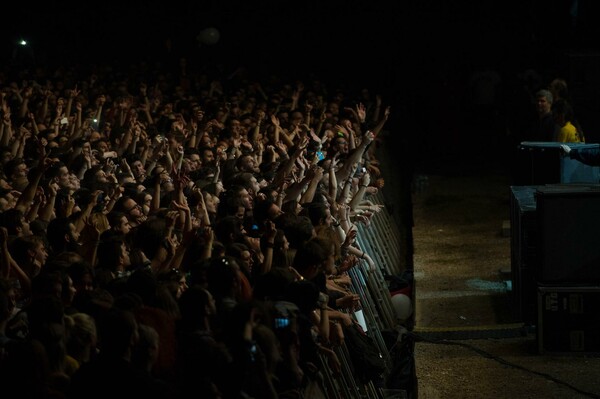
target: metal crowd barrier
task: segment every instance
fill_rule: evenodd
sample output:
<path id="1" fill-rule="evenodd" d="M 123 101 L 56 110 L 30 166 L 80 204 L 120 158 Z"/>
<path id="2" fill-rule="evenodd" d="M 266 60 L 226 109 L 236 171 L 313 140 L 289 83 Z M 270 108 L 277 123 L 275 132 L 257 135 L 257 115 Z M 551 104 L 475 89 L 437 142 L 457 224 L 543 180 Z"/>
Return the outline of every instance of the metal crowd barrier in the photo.
<path id="1" fill-rule="evenodd" d="M 401 271 L 399 266 L 402 258 L 400 251 L 400 231 L 385 207 L 380 212 L 376 212 L 371 218 L 371 222 L 369 226 L 359 225 L 359 239 L 370 247 L 368 253 L 376 262 L 381 269 L 387 274 L 399 274 Z M 384 197 L 380 190 L 378 193 L 367 198 L 376 205 L 384 205 Z"/>
<path id="2" fill-rule="evenodd" d="M 400 324 L 393 306 L 387 282 L 385 278 L 388 275 L 398 275 L 400 271 L 401 258 L 399 241 L 400 237 L 399 231 L 388 211 L 384 208 L 379 212 L 374 213 L 368 226 L 359 223 L 356 244 L 374 260 L 375 268 L 371 271 L 368 263 L 364 260 L 347 272 L 352 280 L 351 291 L 359 295 L 361 305 L 362 317 L 366 326 L 366 332 L 376 344 L 389 371 L 393 362 L 381 331 L 388 330 L 399 330 Z M 346 344 L 333 348 L 342 364 L 342 372 L 338 375 L 334 375 L 328 366 L 326 359 L 322 358 L 327 398 L 334 399 L 384 399 L 384 393 L 381 388 L 376 388 L 372 382 L 365 384 L 360 383 L 354 378 L 351 359 Z M 383 205 L 384 201 L 380 190 L 376 195 L 367 198 L 375 204 Z M 349 312 L 354 319 L 358 321 L 355 314 Z"/>

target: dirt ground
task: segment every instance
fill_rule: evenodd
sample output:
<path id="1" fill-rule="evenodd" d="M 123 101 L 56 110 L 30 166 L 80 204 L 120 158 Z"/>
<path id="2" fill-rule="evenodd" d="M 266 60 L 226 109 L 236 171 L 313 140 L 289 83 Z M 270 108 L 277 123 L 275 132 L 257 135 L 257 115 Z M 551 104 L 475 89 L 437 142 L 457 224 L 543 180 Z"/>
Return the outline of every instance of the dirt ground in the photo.
<path id="1" fill-rule="evenodd" d="M 415 316 L 416 322 L 415 331 L 423 340 L 415 344 L 419 399 L 456 398 L 600 398 L 600 357 L 581 354 L 540 354 L 537 349 L 535 328 L 526 328 L 515 316 L 507 283 L 510 279 L 511 258 L 510 226 L 506 224 L 510 218 L 510 180 L 501 173 L 487 173 L 472 167 L 468 172 L 423 175 L 413 196 L 414 240 L 414 264 L 416 287 Z"/>

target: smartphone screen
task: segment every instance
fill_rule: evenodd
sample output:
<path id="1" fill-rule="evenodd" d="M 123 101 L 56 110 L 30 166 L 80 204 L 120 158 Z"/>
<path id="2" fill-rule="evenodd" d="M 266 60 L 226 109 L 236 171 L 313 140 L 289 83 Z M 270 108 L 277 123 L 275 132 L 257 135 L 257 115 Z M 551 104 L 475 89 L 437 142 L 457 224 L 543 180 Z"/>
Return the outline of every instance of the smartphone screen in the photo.
<path id="1" fill-rule="evenodd" d="M 284 318 L 278 317 L 279 318 L 275 318 L 275 328 L 284 328 L 289 326 L 289 320 L 288 318 Z"/>

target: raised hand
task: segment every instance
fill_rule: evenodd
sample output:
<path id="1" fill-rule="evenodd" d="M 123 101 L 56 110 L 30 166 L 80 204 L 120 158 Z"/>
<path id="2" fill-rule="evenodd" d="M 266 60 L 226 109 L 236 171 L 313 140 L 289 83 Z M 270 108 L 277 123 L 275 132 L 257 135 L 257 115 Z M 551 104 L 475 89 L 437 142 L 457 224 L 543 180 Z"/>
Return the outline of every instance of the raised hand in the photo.
<path id="1" fill-rule="evenodd" d="M 270 116 L 271 122 L 276 128 L 280 127 L 280 122 L 276 115 L 274 114 L 273 114 Z"/>
<path id="2" fill-rule="evenodd" d="M 370 184 L 370 175 L 368 172 L 364 172 L 361 177 L 360 184 L 360 185 L 367 186 Z"/>
<path id="3" fill-rule="evenodd" d="M 311 170 L 313 174 L 313 179 L 317 180 L 315 181 L 320 181 L 323 177 L 324 173 L 324 169 L 322 167 L 315 165 L 315 166 L 311 168 Z"/>
<path id="4" fill-rule="evenodd" d="M 350 309 L 354 311 L 355 310 L 359 307 L 360 303 L 360 298 L 358 294 L 348 294 L 336 300 L 337 307 L 346 308 Z"/>
<path id="5" fill-rule="evenodd" d="M 340 160 L 339 159 L 339 152 L 336 152 L 330 162 L 330 163 L 329 167 L 330 171 L 334 171 L 338 164 Z"/>
<path id="6" fill-rule="evenodd" d="M 345 204 L 338 204 L 336 216 L 338 220 L 348 220 L 350 209 L 349 205 Z M 351 232 L 347 233 L 350 234 L 350 233 Z"/>
<path id="7" fill-rule="evenodd" d="M 25 98 L 29 98 L 32 96 L 33 92 L 33 88 L 28 86 L 29 87 L 24 87 L 22 92 L 22 96 L 25 100 Z"/>
<path id="8" fill-rule="evenodd" d="M 213 242 L 215 237 L 214 232 L 211 226 L 204 226 L 202 230 L 201 229 L 202 235 L 202 236 L 206 242 Z"/>
<path id="9" fill-rule="evenodd" d="M 308 115 L 309 115 L 311 111 L 312 113 L 313 107 L 313 105 L 309 103 L 306 103 L 305 106 L 305 114 Z"/>
<path id="10" fill-rule="evenodd" d="M 70 98 L 74 98 L 78 96 L 81 92 L 82 91 L 78 90 L 77 85 L 73 89 L 68 92 L 68 94 Z"/>
<path id="11" fill-rule="evenodd" d="M 369 210 L 374 212 L 376 213 L 379 213 L 384 207 L 384 205 L 380 204 L 375 204 L 371 206 L 370 205 Z"/>
<path id="12" fill-rule="evenodd" d="M 369 130 L 370 131 L 367 131 L 363 137 L 363 139 L 367 145 L 368 144 L 370 143 L 374 140 L 375 136 L 373 132 Z"/>
<path id="13" fill-rule="evenodd" d="M 360 123 L 364 123 L 366 119 L 366 108 L 364 104 L 360 103 L 356 105 L 356 113 L 359 119 Z"/>
<path id="14" fill-rule="evenodd" d="M 334 127 L 334 129 L 338 132 L 343 132 L 347 137 L 349 133 L 345 126 L 338 124 L 337 123 Z"/>
<path id="15" fill-rule="evenodd" d="M 322 144 L 322 139 L 315 133 L 314 129 L 309 129 L 309 134 L 312 139 L 317 142 Z"/>
<path id="16" fill-rule="evenodd" d="M 103 94 L 102 94 L 98 96 L 96 100 L 96 105 L 99 106 L 103 106 L 105 104 L 106 100 L 106 96 Z"/>
<path id="17" fill-rule="evenodd" d="M 125 157 L 122 157 L 120 161 L 120 166 L 122 171 L 126 173 L 131 175 L 132 174 L 132 170 Z"/>
<path id="18" fill-rule="evenodd" d="M 363 223 L 367 228 L 370 224 L 370 217 L 369 217 L 364 214 L 360 215 L 357 215 L 355 218 L 356 222 L 358 222 Z"/>
<path id="19" fill-rule="evenodd" d="M 51 181 L 48 185 L 47 187 L 48 191 L 48 196 L 52 197 L 56 197 L 59 187 L 58 183 L 55 181 Z"/>
<path id="20" fill-rule="evenodd" d="M 171 203 L 173 207 L 177 210 L 188 212 L 190 211 L 190 209 L 186 201 L 185 200 L 180 203 L 178 202 L 173 200 Z"/>
<path id="21" fill-rule="evenodd" d="M 391 107 L 389 106 L 387 106 L 384 111 L 384 116 L 387 120 L 388 119 L 391 112 Z"/>
<path id="22" fill-rule="evenodd" d="M 280 142 L 275 143 L 274 149 L 279 150 L 277 151 L 281 154 L 286 154 L 287 152 L 287 147 L 284 142 L 278 141 Z"/>
<path id="23" fill-rule="evenodd" d="M 140 89 L 139 87 L 140 93 L 143 97 L 147 96 L 147 87 L 146 83 L 142 82 L 141 84 L 140 82 Z"/>
<path id="24" fill-rule="evenodd" d="M 267 241 L 272 242 L 275 238 L 277 233 L 277 229 L 274 222 L 270 220 L 267 220 L 264 222 L 265 226 L 265 231 L 264 233 L 267 240 Z"/>
<path id="25" fill-rule="evenodd" d="M 310 139 L 306 136 L 301 139 L 300 143 L 298 143 L 298 149 L 299 151 L 303 151 L 308 146 Z"/>
<path id="26" fill-rule="evenodd" d="M 354 229 L 350 229 L 350 231 L 346 234 L 343 244 L 342 242 L 342 247 L 348 248 L 350 246 L 355 242 L 357 235 L 357 230 L 353 228 Z"/>
<path id="27" fill-rule="evenodd" d="M 168 211 L 165 217 L 166 225 L 167 229 L 171 229 L 175 227 L 176 222 L 179 216 L 179 212 L 176 210 L 171 210 L 169 211 Z"/>
<path id="28" fill-rule="evenodd" d="M 376 195 L 379 189 L 377 187 L 373 186 L 368 186 L 366 189 L 366 190 L 365 194 L 372 195 Z"/>

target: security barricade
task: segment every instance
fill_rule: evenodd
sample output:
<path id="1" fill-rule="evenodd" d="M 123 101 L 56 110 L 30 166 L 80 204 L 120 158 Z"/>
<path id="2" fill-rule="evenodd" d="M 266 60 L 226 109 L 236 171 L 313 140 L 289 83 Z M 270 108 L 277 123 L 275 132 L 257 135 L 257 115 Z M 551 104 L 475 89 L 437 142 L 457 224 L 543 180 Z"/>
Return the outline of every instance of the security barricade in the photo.
<path id="1" fill-rule="evenodd" d="M 387 274 L 397 274 L 401 272 L 399 265 L 402 258 L 400 251 L 400 235 L 398 227 L 394 222 L 387 210 L 384 208 L 379 212 L 375 212 L 371 218 L 371 222 L 369 226 L 359 225 L 359 233 L 360 241 L 368 244 L 370 249 L 369 254 L 376 262 L 381 270 Z M 385 203 L 383 195 L 380 190 L 378 193 L 367 198 L 376 205 L 384 205 Z"/>
<path id="2" fill-rule="evenodd" d="M 356 244 L 358 248 L 369 255 L 375 266 L 371 268 L 367 260 L 361 260 L 358 265 L 350 269 L 348 273 L 352 281 L 351 290 L 360 296 L 360 308 L 359 313 L 347 312 L 351 314 L 354 320 L 360 323 L 368 336 L 373 340 L 379 349 L 381 355 L 387 366 L 387 371 L 391 368 L 392 360 L 383 335 L 383 330 L 400 330 L 400 323 L 393 305 L 386 277 L 390 275 L 398 275 L 400 271 L 401 258 L 399 241 L 400 237 L 399 231 L 388 211 L 384 208 L 372 215 L 368 226 L 359 223 Z M 366 384 L 359 382 L 352 373 L 354 369 L 347 345 L 345 343 L 336 346 L 334 350 L 342 365 L 340 374 L 334 376 L 327 364 L 327 359 L 322 358 L 324 374 L 329 398 L 338 399 L 368 398 L 379 399 L 384 399 L 384 389 L 375 386 L 372 381 Z M 383 196 L 380 192 L 368 198 L 373 204 L 384 205 Z"/>

